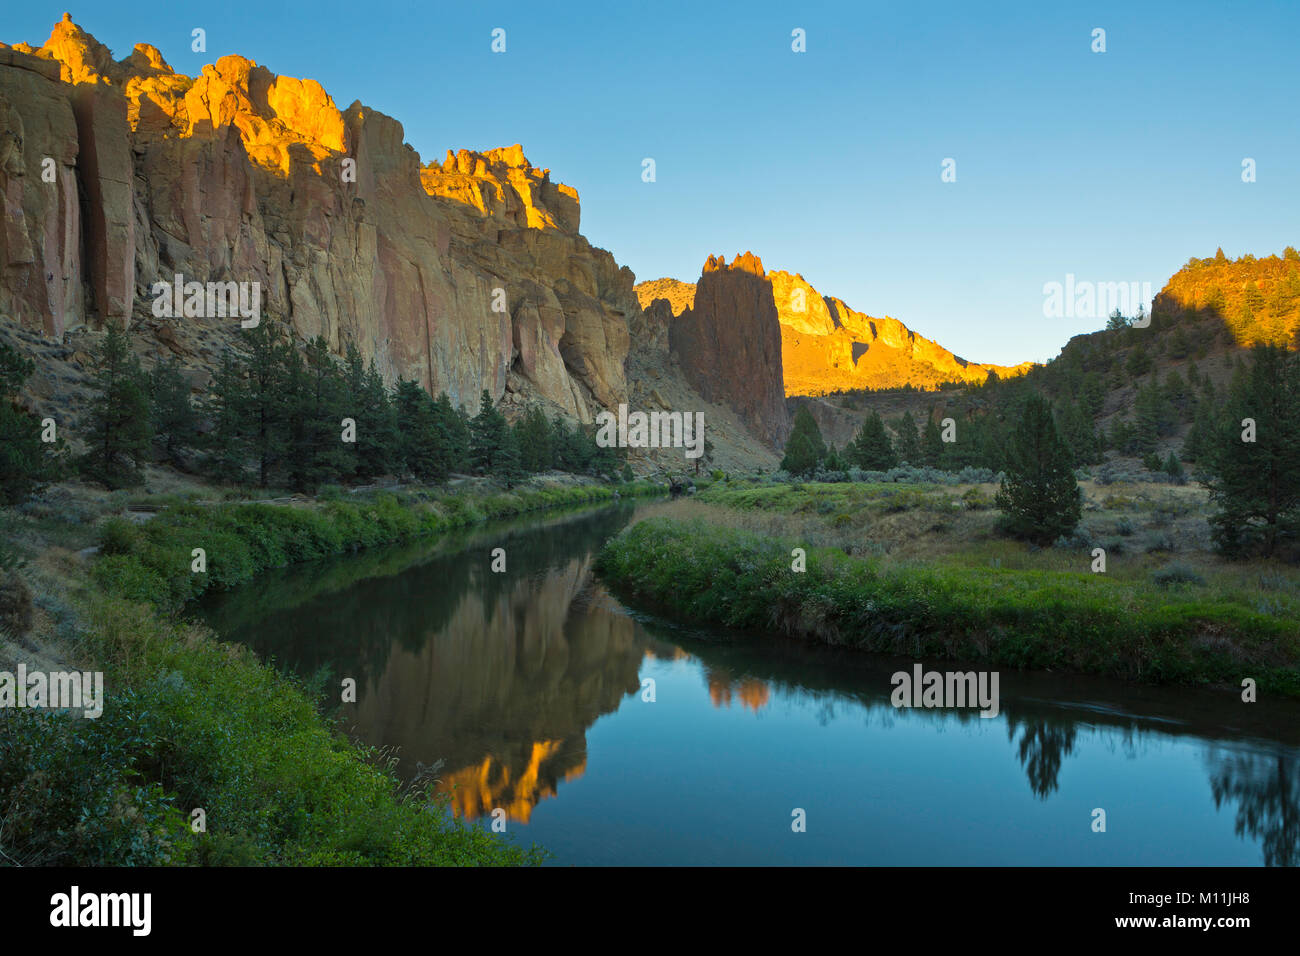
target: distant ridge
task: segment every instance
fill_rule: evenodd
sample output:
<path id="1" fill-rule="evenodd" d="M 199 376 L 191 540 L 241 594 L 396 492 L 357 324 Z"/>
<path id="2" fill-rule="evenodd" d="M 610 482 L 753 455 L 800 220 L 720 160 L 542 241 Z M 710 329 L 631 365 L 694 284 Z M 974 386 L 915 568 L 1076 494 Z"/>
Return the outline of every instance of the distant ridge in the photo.
<path id="1" fill-rule="evenodd" d="M 877 318 L 855 311 L 840 299 L 822 295 L 798 274 L 772 270 L 768 273 L 781 330 L 784 388 L 786 396 L 816 396 L 849 389 L 889 389 L 907 385 L 928 390 L 937 389 L 941 383 L 955 381 L 981 384 L 993 373 L 1005 378 L 1023 374 L 1036 363 L 1005 366 L 970 362 L 890 317 Z M 665 299 L 676 317 L 694 304 L 695 286 L 672 278 L 662 278 L 636 284 L 635 289 L 643 310 L 655 299 Z"/>

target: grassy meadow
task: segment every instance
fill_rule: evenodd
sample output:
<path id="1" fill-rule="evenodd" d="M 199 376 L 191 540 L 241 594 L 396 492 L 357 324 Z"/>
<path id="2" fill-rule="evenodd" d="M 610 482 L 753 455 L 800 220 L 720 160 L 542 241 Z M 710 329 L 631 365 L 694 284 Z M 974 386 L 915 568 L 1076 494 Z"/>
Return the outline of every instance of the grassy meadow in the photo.
<path id="1" fill-rule="evenodd" d="M 1177 485 L 1084 483 L 1084 518 L 1072 537 L 1042 549 L 999 536 L 993 485 L 731 482 L 716 482 L 694 498 L 624 532 L 607 546 L 600 559 L 601 573 L 629 597 L 658 604 L 683 617 L 734 627 L 772 629 L 796 638 L 889 653 L 955 659 L 1013 667 L 1101 674 L 1154 683 L 1213 683 L 1239 686 L 1242 678 L 1255 678 L 1262 692 L 1300 696 L 1300 572 L 1274 562 L 1227 563 L 1210 552 L 1206 494 L 1199 488 Z M 1105 573 L 1093 572 L 1094 548 L 1105 549 Z M 793 571 L 795 548 L 806 551 L 806 571 Z"/>

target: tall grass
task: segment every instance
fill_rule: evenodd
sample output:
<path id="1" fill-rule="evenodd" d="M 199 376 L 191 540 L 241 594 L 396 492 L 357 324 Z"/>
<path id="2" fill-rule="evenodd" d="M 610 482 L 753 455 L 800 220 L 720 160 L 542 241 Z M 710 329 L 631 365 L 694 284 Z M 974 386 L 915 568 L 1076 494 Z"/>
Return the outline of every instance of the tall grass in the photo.
<path id="1" fill-rule="evenodd" d="M 599 557 L 598 570 L 624 594 L 653 603 L 685 619 L 733 627 L 774 630 L 792 637 L 884 653 L 969 660 L 1018 668 L 1051 669 L 1108 675 L 1156 683 L 1239 682 L 1248 676 L 1269 692 L 1300 696 L 1300 629 L 1295 618 L 1265 614 L 1243 601 L 1205 598 L 1191 589 L 1167 590 L 1149 582 L 1117 581 L 1093 574 L 889 563 L 846 555 L 839 549 L 808 549 L 806 572 L 792 571 L 792 550 L 801 544 L 704 521 L 681 522 L 656 517 L 639 523 L 609 542 Z"/>

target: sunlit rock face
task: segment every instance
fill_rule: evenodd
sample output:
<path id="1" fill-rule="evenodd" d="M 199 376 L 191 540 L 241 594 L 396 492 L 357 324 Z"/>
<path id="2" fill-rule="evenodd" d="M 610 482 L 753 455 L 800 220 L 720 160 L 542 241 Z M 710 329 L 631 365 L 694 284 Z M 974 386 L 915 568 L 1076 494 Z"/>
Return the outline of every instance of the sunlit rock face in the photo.
<path id="1" fill-rule="evenodd" d="M 693 304 L 669 323 L 669 346 L 688 381 L 706 400 L 728 405 L 755 434 L 771 445 L 783 444 L 791 424 L 784 400 L 780 325 L 770 282 L 758 257 L 746 252 L 728 265 L 723 257 L 710 256 L 696 285 Z"/>
<path id="2" fill-rule="evenodd" d="M 785 396 L 815 396 L 838 390 L 895 388 L 907 385 L 922 388 L 937 388 L 940 383 L 952 381 L 985 382 L 991 373 L 1004 377 L 1022 374 L 1034 365 L 1028 362 L 1011 367 L 967 361 L 930 339 L 921 336 L 896 319 L 873 317 L 853 310 L 843 300 L 821 294 L 799 274 L 773 270 L 765 273 L 779 322 L 781 370 Z M 662 300 L 674 316 L 690 311 L 697 299 L 697 286 L 665 277 L 637 284 L 636 293 L 648 315 L 654 300 Z"/>
<path id="3" fill-rule="evenodd" d="M 193 78 L 175 74 L 155 48 L 143 43 L 121 61 L 65 16 L 40 49 L 24 44 L 0 48 L 0 190 L 7 214 L 0 242 L 0 313 L 50 337 L 81 326 L 131 320 L 141 329 L 159 331 L 150 311 L 153 283 L 182 273 L 188 281 L 259 281 L 263 316 L 288 323 L 301 337 L 324 336 L 336 351 L 352 340 L 391 382 L 403 376 L 476 412 L 481 390 L 511 406 L 534 400 L 583 421 L 625 399 L 629 320 L 638 310 L 632 273 L 580 236 L 578 193 L 531 166 L 519 146 L 479 153 L 462 151 L 427 167 L 406 143 L 400 122 L 356 103 L 341 111 L 317 81 L 279 76 L 242 56 L 224 56 Z M 204 344 L 234 334 L 220 319 L 189 318 L 166 333 L 185 362 L 203 364 Z"/>

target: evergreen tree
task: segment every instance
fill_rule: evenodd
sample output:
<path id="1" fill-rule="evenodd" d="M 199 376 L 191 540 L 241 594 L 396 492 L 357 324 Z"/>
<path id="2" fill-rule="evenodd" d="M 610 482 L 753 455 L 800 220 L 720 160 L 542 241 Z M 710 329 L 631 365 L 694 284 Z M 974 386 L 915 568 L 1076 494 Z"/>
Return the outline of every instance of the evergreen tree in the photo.
<path id="1" fill-rule="evenodd" d="M 126 333 L 112 325 L 96 353 L 96 385 L 98 392 L 90 408 L 89 449 L 82 459 L 81 468 L 85 474 L 112 489 L 139 484 L 143 481 L 142 467 L 150 455 L 150 418 L 147 380 L 136 356 L 132 353 Z"/>
<path id="2" fill-rule="evenodd" d="M 190 396 L 190 389 L 182 374 L 179 363 L 172 360 L 157 365 L 149 376 L 151 420 L 153 437 L 166 460 L 179 467 L 184 464 L 184 452 L 197 444 L 197 415 Z"/>
<path id="3" fill-rule="evenodd" d="M 356 442 L 346 447 L 350 452 L 347 468 L 357 479 L 366 480 L 392 473 L 399 467 L 399 443 L 395 415 L 388 392 L 373 360 L 365 367 L 356 344 L 349 342 L 345 355 L 346 379 L 344 414 L 356 421 Z"/>
<path id="4" fill-rule="evenodd" d="M 997 507 L 1003 512 L 1002 527 L 1011 534 L 1044 546 L 1073 531 L 1081 518 L 1082 494 L 1073 473 L 1071 454 L 1059 434 L 1047 400 L 1032 394 L 1024 404 L 1019 425 L 1008 442 L 1006 472 L 995 500 Z"/>
<path id="5" fill-rule="evenodd" d="M 840 453 L 832 443 L 828 447 L 828 451 L 825 459 L 823 465 L 826 471 L 831 472 L 845 472 L 851 463 Z"/>
<path id="6" fill-rule="evenodd" d="M 922 462 L 921 444 L 916 423 L 910 411 L 905 411 L 895 424 L 896 437 L 895 446 L 898 458 L 903 462 L 910 465 L 918 465 Z"/>
<path id="7" fill-rule="evenodd" d="M 880 416 L 873 410 L 863 423 L 856 437 L 847 449 L 847 453 L 851 460 L 863 470 L 884 471 L 896 466 L 898 459 Z"/>
<path id="8" fill-rule="evenodd" d="M 486 389 L 481 394 L 479 414 L 472 419 L 470 426 L 470 464 L 478 474 L 491 475 L 503 465 L 508 464 L 512 454 L 517 465 L 517 451 L 513 445 L 508 424 L 499 410 L 493 406 L 491 398 Z"/>
<path id="9" fill-rule="evenodd" d="M 1163 465 L 1163 471 L 1167 474 L 1177 483 L 1182 484 L 1185 480 L 1185 472 L 1181 462 L 1171 450 Z"/>
<path id="10" fill-rule="evenodd" d="M 206 443 L 209 454 L 207 466 L 213 478 L 222 482 L 243 484 L 247 477 L 246 466 L 250 443 L 245 431 L 246 385 L 242 366 L 232 349 L 224 353 L 213 381 L 212 397 L 208 406 L 214 419 L 213 427 Z"/>
<path id="11" fill-rule="evenodd" d="M 340 478 L 349 462 L 342 438 L 345 398 L 345 382 L 324 338 L 319 336 L 307 344 L 303 356 L 290 346 L 285 353 L 286 385 L 285 404 L 288 410 L 288 475 L 291 486 L 297 490 L 313 491 L 323 483 Z"/>
<path id="12" fill-rule="evenodd" d="M 421 385 L 413 381 L 400 380 L 392 403 L 399 438 L 400 459 L 405 468 L 416 480 L 426 482 L 440 482 L 445 480 L 453 466 L 452 443 L 447 415 L 450 410 L 449 402 L 443 410 Z M 456 419 L 453 411 L 450 418 Z"/>
<path id="13" fill-rule="evenodd" d="M 1276 345 L 1258 345 L 1251 351 L 1255 362 L 1249 371 L 1235 378 L 1226 403 L 1226 411 L 1213 431 L 1212 444 L 1205 454 L 1206 485 L 1219 512 L 1209 519 L 1216 545 L 1224 553 L 1235 557 L 1258 545 L 1266 556 L 1272 555 L 1280 541 L 1293 534 L 1300 519 L 1300 418 L 1295 414 L 1300 405 L 1300 356 Z M 1244 440 L 1246 418 L 1254 421 L 1254 441 Z"/>
<path id="14" fill-rule="evenodd" d="M 1061 435 L 1072 455 L 1072 463 L 1075 467 L 1101 462 L 1100 443 L 1090 418 L 1078 404 L 1069 404 L 1061 416 Z"/>
<path id="15" fill-rule="evenodd" d="M 921 453 L 924 464 L 928 467 L 938 468 L 942 463 L 944 456 L 945 446 L 939 426 L 931 414 L 927 419 L 923 432 Z"/>
<path id="16" fill-rule="evenodd" d="M 16 399 L 23 384 L 34 370 L 34 364 L 8 345 L 0 344 L 0 503 L 10 505 L 19 503 L 39 488 L 42 483 L 54 477 L 52 465 L 46 444 L 41 441 L 41 422 L 17 404 Z"/>
<path id="17" fill-rule="evenodd" d="M 288 375 L 292 346 L 281 342 L 279 331 L 269 322 L 263 322 L 249 331 L 250 354 L 244 364 L 245 372 L 243 387 L 231 409 L 236 419 L 238 432 L 243 438 L 254 461 L 258 486 L 266 489 L 279 471 L 289 450 L 288 417 L 291 411 L 286 404 L 286 397 L 289 393 Z"/>
<path id="18" fill-rule="evenodd" d="M 516 423 L 513 430 L 519 454 L 520 466 L 525 473 L 534 474 L 549 470 L 552 466 L 553 456 L 551 427 L 541 409 L 535 406 L 530 406 Z"/>
<path id="19" fill-rule="evenodd" d="M 792 430 L 785 447 L 784 456 L 780 465 L 781 469 L 793 475 L 810 475 L 815 472 L 818 464 L 826 457 L 826 446 L 816 423 L 806 406 L 801 404 L 795 415 Z"/>
<path id="20" fill-rule="evenodd" d="M 1138 347 L 1131 352 L 1125 366 L 1130 378 L 1135 380 L 1150 372 L 1154 366 L 1154 361 L 1144 348 Z"/>

